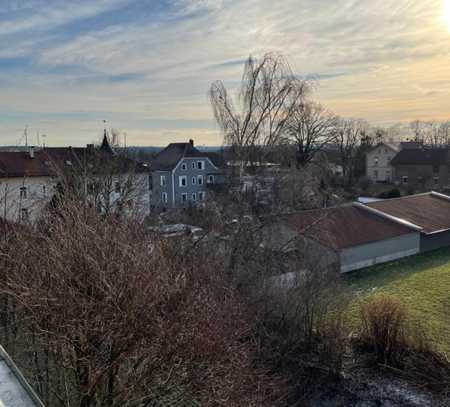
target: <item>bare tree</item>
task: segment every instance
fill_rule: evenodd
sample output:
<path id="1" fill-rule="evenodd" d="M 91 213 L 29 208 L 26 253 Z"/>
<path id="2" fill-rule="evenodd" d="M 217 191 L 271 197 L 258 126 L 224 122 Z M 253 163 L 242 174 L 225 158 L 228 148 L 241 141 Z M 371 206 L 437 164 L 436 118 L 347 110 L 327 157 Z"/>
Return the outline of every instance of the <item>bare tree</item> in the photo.
<path id="1" fill-rule="evenodd" d="M 320 104 L 313 102 L 306 102 L 297 105 L 288 121 L 287 132 L 287 138 L 297 146 L 297 167 L 304 166 L 311 162 L 319 151 L 323 151 L 325 146 L 336 141 L 336 127 L 338 120 L 336 116 L 323 108 Z"/>
<path id="2" fill-rule="evenodd" d="M 276 145 L 282 138 L 287 122 L 295 108 L 305 96 L 308 88 L 307 83 L 295 77 L 286 60 L 281 55 L 271 54 L 266 54 L 260 61 L 250 57 L 245 66 L 237 106 L 233 101 L 222 82 L 218 81 L 212 84 L 209 94 L 216 120 L 223 132 L 225 143 L 234 147 L 237 154 L 237 159 L 240 163 L 240 172 L 242 176 L 244 164 L 253 161 L 252 157 L 258 148 Z"/>
<path id="3" fill-rule="evenodd" d="M 358 148 L 362 138 L 365 137 L 367 128 L 368 127 L 367 123 L 361 120 L 351 119 L 340 119 L 336 132 L 336 138 L 339 150 L 344 179 L 346 186 L 351 186 L 353 182 L 355 166 L 356 166 L 356 156 Z"/>

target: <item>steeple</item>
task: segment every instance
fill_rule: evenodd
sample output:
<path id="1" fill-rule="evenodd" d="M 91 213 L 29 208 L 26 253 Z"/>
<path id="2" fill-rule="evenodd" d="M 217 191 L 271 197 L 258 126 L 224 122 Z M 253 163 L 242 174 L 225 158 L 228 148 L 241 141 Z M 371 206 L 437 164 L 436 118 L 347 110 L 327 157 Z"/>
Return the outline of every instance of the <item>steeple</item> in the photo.
<path id="1" fill-rule="evenodd" d="M 106 127 L 104 129 L 104 134 L 101 146 L 100 145 L 100 150 L 109 153 L 113 153 L 113 149 L 111 147 L 108 139 Z"/>

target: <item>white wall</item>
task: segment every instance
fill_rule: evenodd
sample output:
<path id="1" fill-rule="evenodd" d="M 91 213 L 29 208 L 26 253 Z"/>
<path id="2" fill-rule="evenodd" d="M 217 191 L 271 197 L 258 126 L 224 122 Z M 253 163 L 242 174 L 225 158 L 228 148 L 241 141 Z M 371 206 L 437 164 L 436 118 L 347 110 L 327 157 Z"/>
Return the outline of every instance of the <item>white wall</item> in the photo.
<path id="1" fill-rule="evenodd" d="M 10 178 L 0 178 L 0 217 L 4 218 L 12 222 L 17 222 L 21 220 L 22 210 L 26 210 L 30 221 L 34 221 L 42 209 L 50 200 L 54 193 L 54 188 L 56 181 L 50 177 L 26 177 L 24 178 L 16 177 Z M 26 187 L 26 197 L 23 198 L 20 191 L 22 187 Z"/>

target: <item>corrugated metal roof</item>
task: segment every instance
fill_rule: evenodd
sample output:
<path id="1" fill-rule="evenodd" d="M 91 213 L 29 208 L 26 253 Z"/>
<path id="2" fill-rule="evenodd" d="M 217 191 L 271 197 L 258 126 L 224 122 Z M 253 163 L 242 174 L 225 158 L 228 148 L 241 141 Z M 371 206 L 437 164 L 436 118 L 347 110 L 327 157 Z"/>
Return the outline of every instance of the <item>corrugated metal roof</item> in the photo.
<path id="1" fill-rule="evenodd" d="M 338 251 L 347 248 L 383 240 L 415 232 L 412 228 L 381 217 L 355 205 L 349 205 L 340 207 L 302 212 L 290 215 L 285 215 L 283 218 L 287 225 L 308 237 L 317 241 L 326 246 Z"/>
<path id="2" fill-rule="evenodd" d="M 448 197 L 434 193 L 428 193 L 385 200 L 367 204 L 370 207 L 390 215 L 404 220 L 414 224 L 422 228 L 424 233 L 432 233 L 450 228 L 450 197 Z"/>

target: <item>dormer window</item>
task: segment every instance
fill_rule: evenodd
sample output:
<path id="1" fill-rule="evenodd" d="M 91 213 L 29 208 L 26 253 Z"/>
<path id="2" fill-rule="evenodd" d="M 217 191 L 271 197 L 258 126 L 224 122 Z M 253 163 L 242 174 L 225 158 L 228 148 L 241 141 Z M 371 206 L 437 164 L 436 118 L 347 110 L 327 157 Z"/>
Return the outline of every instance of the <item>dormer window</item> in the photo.
<path id="1" fill-rule="evenodd" d="M 197 164 L 197 169 L 200 170 L 204 170 L 205 168 L 205 166 L 204 161 L 198 161 Z"/>
<path id="2" fill-rule="evenodd" d="M 187 164 L 186 163 L 182 163 L 181 168 L 183 170 L 187 170 Z"/>

